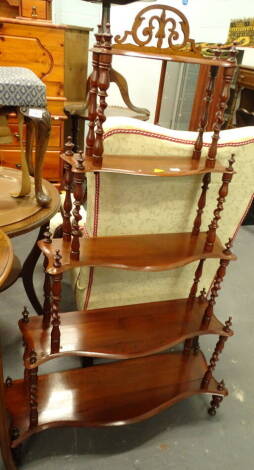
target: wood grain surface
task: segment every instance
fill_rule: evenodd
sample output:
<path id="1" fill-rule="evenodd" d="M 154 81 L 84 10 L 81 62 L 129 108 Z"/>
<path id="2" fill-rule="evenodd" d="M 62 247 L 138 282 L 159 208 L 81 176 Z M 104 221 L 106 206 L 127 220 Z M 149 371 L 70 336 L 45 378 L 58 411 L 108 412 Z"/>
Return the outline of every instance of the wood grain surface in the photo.
<path id="1" fill-rule="evenodd" d="M 228 255 L 223 252 L 223 246 L 217 236 L 212 251 L 208 252 L 203 251 L 207 234 L 201 231 L 197 236 L 187 232 L 185 233 L 153 234 L 122 236 L 101 237 L 85 239 L 85 238 L 80 239 L 80 256 L 78 260 L 71 259 L 70 254 L 70 242 L 59 239 L 54 239 L 50 245 L 41 241 L 38 243 L 40 248 L 47 257 L 49 261 L 47 270 L 50 274 L 54 274 L 68 270 L 78 266 L 89 266 L 112 267 L 120 269 L 143 271 L 160 271 L 172 269 L 185 265 L 200 259 L 215 258 L 235 260 L 235 255 Z M 59 250 L 62 257 L 60 267 L 53 267 L 55 251 Z"/>
<path id="2" fill-rule="evenodd" d="M 213 377 L 207 387 L 202 388 L 202 379 L 207 369 L 207 363 L 201 351 L 197 355 L 175 352 L 167 354 L 161 354 L 148 357 L 99 365 L 83 369 L 79 369 L 39 376 L 38 381 L 38 425 L 29 431 L 29 415 L 26 397 L 26 387 L 23 380 L 16 381 L 13 385 L 6 390 L 6 398 L 7 408 L 13 417 L 14 425 L 18 427 L 21 433 L 20 437 L 12 443 L 13 448 L 32 434 L 50 428 L 60 426 L 98 426 L 121 425 L 137 422 L 155 415 L 178 401 L 196 394 L 204 394 L 227 395 L 227 390 L 217 391 L 218 384 Z"/>

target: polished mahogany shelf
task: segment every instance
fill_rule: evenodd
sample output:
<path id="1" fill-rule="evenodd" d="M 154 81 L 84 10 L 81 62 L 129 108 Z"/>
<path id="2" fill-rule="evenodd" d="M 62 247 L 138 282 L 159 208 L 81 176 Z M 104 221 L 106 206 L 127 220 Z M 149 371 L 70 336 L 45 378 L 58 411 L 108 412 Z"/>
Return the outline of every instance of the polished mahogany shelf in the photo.
<path id="1" fill-rule="evenodd" d="M 92 367 L 38 376 L 38 410 L 39 418 L 38 425 L 32 429 L 29 429 L 29 415 L 27 395 L 27 389 L 23 380 L 15 381 L 10 387 L 6 388 L 6 406 L 12 417 L 12 424 L 20 430 L 20 437 L 12 443 L 13 448 L 32 434 L 46 429 L 59 426 L 100 426 L 121 425 L 141 421 L 154 415 L 181 400 L 196 394 L 214 394 L 222 396 L 227 395 L 227 390 L 217 391 L 218 382 L 212 377 L 208 386 L 202 389 L 202 380 L 207 368 L 206 360 L 201 352 L 195 355 L 191 353 L 174 352 L 170 353 L 154 355 L 149 357 L 98 365 Z"/>
<path id="2" fill-rule="evenodd" d="M 216 238 L 212 252 L 203 251 L 207 235 L 205 232 L 200 232 L 197 236 L 187 232 L 185 233 L 155 234 L 84 238 L 80 238 L 80 255 L 79 260 L 71 259 L 70 255 L 71 251 L 70 242 L 59 239 L 53 239 L 51 244 L 42 241 L 38 242 L 39 247 L 49 260 L 47 273 L 54 274 L 68 270 L 78 266 L 94 266 L 107 267 L 130 270 L 145 271 L 162 271 L 176 268 L 201 259 L 212 258 L 235 260 L 236 256 L 232 254 L 228 255 L 223 252 L 224 249 L 218 237 Z M 60 250 L 62 257 L 61 262 L 61 266 L 57 268 L 53 266 L 54 262 L 54 257 L 56 250 Z"/>
<path id="3" fill-rule="evenodd" d="M 183 176 L 199 174 L 204 174 L 209 172 L 214 173 L 227 173 L 229 170 L 216 160 L 213 168 L 209 168 L 205 166 L 205 159 L 195 160 L 191 157 L 157 156 L 127 155 L 103 155 L 102 160 L 98 162 L 95 158 L 86 156 L 84 163 L 84 170 L 77 170 L 77 158 L 78 154 L 74 154 L 71 158 L 62 153 L 61 158 L 72 166 L 73 172 L 104 172 L 128 174 L 144 176 L 151 176 L 168 177 Z"/>
<path id="4" fill-rule="evenodd" d="M 224 325 L 213 315 L 209 325 L 202 323 L 203 318 L 208 302 L 197 299 L 190 301 L 186 299 L 180 299 L 166 301 L 107 308 L 85 311 L 68 312 L 60 314 L 60 337 L 59 350 L 51 354 L 51 326 L 43 329 L 43 318 L 38 316 L 30 317 L 28 324 L 21 320 L 19 324 L 25 343 L 30 351 L 36 351 L 37 361 L 30 365 L 29 360 L 25 360 L 25 367 L 34 368 L 51 359 L 65 355 L 89 356 L 112 359 L 127 359 L 144 356 L 163 351 L 176 344 L 184 341 L 185 339 L 207 334 L 215 334 L 223 336 L 232 336 L 232 331 L 227 332 L 223 330 Z"/>
<path id="5" fill-rule="evenodd" d="M 211 58 L 202 56 L 198 57 L 193 54 L 193 56 L 187 54 L 184 50 L 182 54 L 170 54 L 165 51 L 164 53 L 162 48 L 160 53 L 158 53 L 158 48 L 149 47 L 145 46 L 143 50 L 140 46 L 126 45 L 126 48 L 122 46 L 113 45 L 112 49 L 106 49 L 102 47 L 94 47 L 89 50 L 92 52 L 109 55 L 114 55 L 127 56 L 141 58 L 147 58 L 160 60 L 164 60 L 174 62 L 189 63 L 221 67 L 236 67 L 235 63 L 229 60 L 224 60 L 215 58 Z"/>

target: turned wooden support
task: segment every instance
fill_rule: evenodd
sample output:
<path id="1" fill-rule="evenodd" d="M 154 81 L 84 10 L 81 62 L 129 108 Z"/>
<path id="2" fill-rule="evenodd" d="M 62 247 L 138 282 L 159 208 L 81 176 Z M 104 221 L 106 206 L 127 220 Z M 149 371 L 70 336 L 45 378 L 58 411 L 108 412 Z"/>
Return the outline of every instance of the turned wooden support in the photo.
<path id="1" fill-rule="evenodd" d="M 210 403 L 210 408 L 208 409 L 208 413 L 210 416 L 214 416 L 216 415 L 216 411 L 219 407 L 221 403 L 223 400 L 224 396 L 218 395 L 212 395 L 212 399 Z M 225 389 L 225 384 L 223 380 L 218 384 L 217 388 L 218 392 L 223 392 Z"/>
<path id="2" fill-rule="evenodd" d="M 35 367 L 27 370 L 29 390 L 29 395 L 30 415 L 30 430 L 38 425 L 38 367 Z M 36 363 L 37 361 L 37 356 L 35 352 L 36 351 L 31 351 L 29 355 L 30 359 L 30 364 L 32 365 Z"/>
<path id="3" fill-rule="evenodd" d="M 198 298 L 199 302 L 203 303 L 204 302 L 207 300 L 207 295 L 206 290 L 207 289 L 203 288 L 200 293 L 200 294 Z"/>
<path id="4" fill-rule="evenodd" d="M 217 199 L 217 206 L 214 212 L 214 216 L 209 226 L 205 245 L 204 250 L 210 252 L 213 250 L 214 244 L 216 237 L 216 231 L 218 227 L 218 223 L 221 217 L 220 215 L 223 210 L 226 197 L 228 193 L 228 186 L 232 179 L 233 175 L 233 164 L 235 161 L 233 153 L 229 161 L 229 166 L 226 168 L 227 172 L 223 174 L 222 180 L 222 184 L 219 190 L 219 196 Z"/>
<path id="5" fill-rule="evenodd" d="M 206 196 L 207 192 L 211 179 L 211 175 L 210 173 L 206 173 L 203 178 L 202 191 L 198 202 L 198 206 L 196 218 L 195 218 L 193 226 L 192 235 L 197 235 L 199 234 L 202 220 L 202 216 L 206 203 Z"/>
<path id="6" fill-rule="evenodd" d="M 44 294 L 43 313 L 43 327 L 45 328 L 49 327 L 50 322 L 51 310 L 51 277 L 47 272 L 48 263 L 48 259 L 45 255 L 44 257 L 44 261 L 43 265 L 44 269 L 44 279 L 43 290 Z M 48 225 L 44 234 L 44 243 L 51 244 L 52 242 L 52 234 L 50 230 Z"/>
<path id="7" fill-rule="evenodd" d="M 230 260 L 222 259 L 220 261 L 219 267 L 217 270 L 213 283 L 211 291 L 211 293 L 208 305 L 205 311 L 203 319 L 203 323 L 209 323 L 214 311 L 214 306 L 216 302 L 216 297 L 218 296 L 218 292 L 221 288 L 221 284 L 223 280 L 226 273 L 227 266 L 229 265 Z M 224 250 L 224 254 L 231 255 L 232 239 L 229 239 L 229 241 L 226 245 L 226 249 Z"/>
<path id="8" fill-rule="evenodd" d="M 59 306 L 61 298 L 61 289 L 62 273 L 59 273 L 52 275 L 52 294 L 51 317 L 51 323 L 52 327 L 51 334 L 51 353 L 53 354 L 59 352 L 60 344 L 60 325 Z M 61 268 L 61 259 L 62 257 L 59 250 L 56 251 L 54 258 L 54 268 Z"/>
<path id="9" fill-rule="evenodd" d="M 215 369 L 217 363 L 219 359 L 219 355 L 223 352 L 224 347 L 226 340 L 227 342 L 228 336 L 219 336 L 219 339 L 216 345 L 207 370 L 202 381 L 202 385 L 201 386 L 202 388 L 206 388 L 209 384 L 210 381 L 212 377 L 212 374 Z M 231 331 L 230 327 L 232 326 L 232 319 L 233 318 L 229 317 L 228 322 L 227 320 L 223 329 L 225 332 L 230 333 Z"/>
<path id="10" fill-rule="evenodd" d="M 72 168 L 70 164 L 64 161 L 64 182 L 65 198 L 63 208 L 63 239 L 66 241 L 71 241 L 71 218 L 72 202 L 71 198 L 72 182 Z M 73 148 L 74 144 L 71 141 L 71 137 L 69 137 L 65 146 L 65 156 L 73 156 Z"/>
<path id="11" fill-rule="evenodd" d="M 96 134 L 94 146 L 93 156 L 98 160 L 96 161 L 101 162 L 103 151 L 103 124 L 106 119 L 105 112 L 107 105 L 106 101 L 107 93 L 110 83 L 110 73 L 112 58 L 111 54 L 99 54 L 99 71 L 98 86 L 99 90 L 98 94 L 99 98 L 99 105 L 97 109 L 97 122 L 95 134 Z M 106 31 L 103 35 L 103 42 L 104 40 L 103 48 L 110 50 L 111 48 L 112 36 L 110 32 L 110 26 L 107 22 L 106 27 Z"/>
<path id="12" fill-rule="evenodd" d="M 71 253 L 70 255 L 71 259 L 78 260 L 80 255 L 80 243 L 79 239 L 81 235 L 80 229 L 79 227 L 79 223 L 82 218 L 80 214 L 81 205 L 82 205 L 84 197 L 84 182 L 85 176 L 83 170 L 84 170 L 83 161 L 83 156 L 81 152 L 77 161 L 76 171 L 73 178 L 74 188 L 74 203 L 72 229 L 72 234 Z"/>
<path id="13" fill-rule="evenodd" d="M 203 268 L 204 262 L 206 260 L 202 259 L 199 262 L 196 270 L 195 273 L 193 284 L 190 291 L 188 299 L 191 300 L 195 299 L 198 287 L 199 282 L 202 275 Z"/>
<path id="14" fill-rule="evenodd" d="M 29 321 L 29 312 L 26 306 L 24 306 L 24 308 L 22 312 L 22 317 L 21 321 L 24 323 L 28 323 Z"/>
<path id="15" fill-rule="evenodd" d="M 209 112 L 210 101 L 211 102 L 214 89 L 215 79 L 217 75 L 218 70 L 218 66 L 211 66 L 209 72 L 207 85 L 206 92 L 204 99 L 204 103 L 203 112 L 200 122 L 197 139 L 195 143 L 193 154 L 193 159 L 199 160 L 201 155 L 203 144 L 203 134 L 206 128 L 208 122 Z"/>
<path id="16" fill-rule="evenodd" d="M 93 71 L 90 80 L 90 87 L 88 101 L 88 110 L 89 128 L 86 140 L 86 155 L 92 156 L 94 152 L 95 134 L 95 125 L 97 117 L 97 95 L 98 89 L 99 67 L 99 53 L 93 51 L 92 63 L 93 67 Z M 96 39 L 95 47 L 101 47 L 103 38 L 102 37 L 102 26 L 98 24 L 98 31 L 95 35 Z"/>
<path id="17" fill-rule="evenodd" d="M 233 76 L 236 67 L 229 67 L 224 69 L 223 74 L 223 89 L 221 94 L 217 112 L 215 122 L 213 126 L 213 131 L 212 141 L 209 147 L 208 153 L 206 161 L 206 168 L 213 168 L 215 164 L 216 159 L 219 136 L 221 128 L 224 122 L 224 114 L 227 107 L 227 103 L 230 96 L 230 87 Z"/>

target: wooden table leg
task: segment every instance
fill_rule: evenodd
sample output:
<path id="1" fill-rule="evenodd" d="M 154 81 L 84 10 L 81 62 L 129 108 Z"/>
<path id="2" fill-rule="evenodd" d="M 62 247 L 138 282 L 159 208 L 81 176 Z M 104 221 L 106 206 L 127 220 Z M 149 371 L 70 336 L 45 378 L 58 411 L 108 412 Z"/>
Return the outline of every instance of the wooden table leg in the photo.
<path id="1" fill-rule="evenodd" d="M 38 236 L 34 245 L 31 251 L 25 261 L 23 265 L 22 270 L 20 276 L 22 279 L 25 290 L 28 298 L 34 309 L 38 315 L 42 315 L 43 311 L 42 305 L 39 301 L 35 292 L 33 281 L 33 276 L 36 265 L 39 258 L 41 254 L 41 251 L 38 246 L 37 242 L 43 239 L 45 230 L 46 230 L 47 224 L 40 227 Z"/>
<path id="2" fill-rule="evenodd" d="M 26 158 L 31 176 L 34 176 L 35 190 L 35 194 L 37 202 L 42 208 L 48 206 L 51 200 L 49 196 L 44 193 L 42 186 L 42 174 L 43 162 L 46 151 L 47 150 L 51 127 L 51 117 L 49 112 L 44 109 L 35 110 L 27 108 L 21 108 L 21 113 L 25 116 L 28 128 L 28 138 L 32 141 L 28 141 L 26 147 Z M 35 166 L 33 171 L 32 158 L 33 136 L 35 131 Z M 36 115 L 36 111 L 38 111 L 38 115 Z"/>

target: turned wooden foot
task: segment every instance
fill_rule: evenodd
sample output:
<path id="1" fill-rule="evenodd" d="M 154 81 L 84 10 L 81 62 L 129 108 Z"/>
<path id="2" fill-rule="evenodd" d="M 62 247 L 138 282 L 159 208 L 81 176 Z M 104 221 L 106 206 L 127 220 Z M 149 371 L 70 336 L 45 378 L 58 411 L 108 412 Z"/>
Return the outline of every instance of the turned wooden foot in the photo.
<path id="1" fill-rule="evenodd" d="M 216 411 L 219 407 L 221 403 L 223 400 L 224 396 L 218 395 L 212 395 L 212 399 L 210 403 L 210 406 L 208 410 L 208 414 L 211 416 L 215 416 L 216 415 Z M 221 392 L 225 390 L 225 384 L 223 380 L 217 386 L 218 391 L 222 391 Z"/>
<path id="2" fill-rule="evenodd" d="M 216 415 L 216 411 L 219 407 L 222 401 L 223 401 L 223 396 L 213 395 L 210 403 L 210 407 L 208 409 L 208 413 L 210 416 L 214 416 Z"/>

